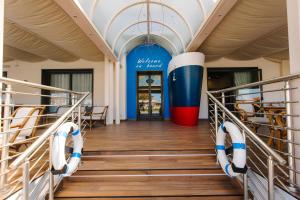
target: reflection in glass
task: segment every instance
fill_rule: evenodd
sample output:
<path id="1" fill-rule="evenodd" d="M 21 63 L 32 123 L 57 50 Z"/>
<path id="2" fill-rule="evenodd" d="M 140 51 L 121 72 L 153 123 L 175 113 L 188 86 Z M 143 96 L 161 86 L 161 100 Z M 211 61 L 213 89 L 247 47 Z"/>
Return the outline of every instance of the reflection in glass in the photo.
<path id="1" fill-rule="evenodd" d="M 137 76 L 139 77 L 139 85 L 138 83 L 139 87 L 144 86 L 148 86 L 149 85 L 147 81 L 148 81 L 149 77 L 148 75 L 141 75 Z"/>
<path id="2" fill-rule="evenodd" d="M 151 75 L 151 79 L 153 80 L 151 84 L 151 86 L 161 86 L 161 75 Z"/>
<path id="3" fill-rule="evenodd" d="M 161 97 L 161 93 L 152 93 L 151 96 L 151 100 L 152 114 L 162 115 L 161 114 L 161 108 L 162 104 Z"/>
<path id="4" fill-rule="evenodd" d="M 140 114 L 148 114 L 149 112 L 149 104 L 150 98 L 149 93 L 139 93 L 138 104 L 139 102 L 139 110 Z"/>

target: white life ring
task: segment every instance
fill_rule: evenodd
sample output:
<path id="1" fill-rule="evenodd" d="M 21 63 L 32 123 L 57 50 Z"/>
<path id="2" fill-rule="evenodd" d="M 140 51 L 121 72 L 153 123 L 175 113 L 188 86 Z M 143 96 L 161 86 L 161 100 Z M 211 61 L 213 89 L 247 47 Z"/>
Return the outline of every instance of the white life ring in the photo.
<path id="1" fill-rule="evenodd" d="M 245 144 L 243 136 L 240 131 L 238 127 L 234 124 L 230 122 L 224 122 L 219 128 L 216 137 L 216 143 L 217 157 L 219 162 L 225 173 L 229 176 L 234 177 L 240 174 L 241 173 L 245 173 L 246 170 L 247 172 L 246 161 L 246 144 Z M 225 141 L 226 133 L 229 133 L 230 136 L 232 141 L 233 154 L 233 158 L 231 164 L 229 161 L 225 151 L 225 144 L 224 146 Z"/>
<path id="2" fill-rule="evenodd" d="M 58 129 L 54 137 L 52 148 L 52 160 L 53 168 L 56 170 L 62 170 L 66 167 L 65 174 L 64 172 L 63 176 L 69 176 L 73 174 L 76 170 L 80 162 L 82 149 L 83 147 L 83 140 L 80 131 L 79 127 L 75 124 L 71 122 L 67 122 L 67 123 L 62 124 Z M 72 135 L 73 143 L 73 152 L 69 161 L 69 163 L 67 163 L 65 155 L 65 149 L 66 139 L 69 133 L 73 134 Z"/>

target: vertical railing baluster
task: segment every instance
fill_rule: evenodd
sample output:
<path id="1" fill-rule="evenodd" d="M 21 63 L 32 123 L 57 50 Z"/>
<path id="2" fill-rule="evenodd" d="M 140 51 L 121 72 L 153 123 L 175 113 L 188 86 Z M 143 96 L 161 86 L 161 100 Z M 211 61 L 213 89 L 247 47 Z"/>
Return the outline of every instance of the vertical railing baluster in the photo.
<path id="1" fill-rule="evenodd" d="M 272 156 L 268 156 L 268 200 L 274 200 L 275 195 L 274 194 L 274 163 L 273 158 Z"/>
<path id="2" fill-rule="evenodd" d="M 72 107 L 75 103 L 76 101 L 75 97 L 76 99 L 76 95 L 72 93 L 71 96 L 71 102 L 72 106 L 71 104 Z M 75 114 L 74 110 L 73 109 L 71 117 L 73 124 L 75 121 L 75 117 L 76 119 Z"/>
<path id="3" fill-rule="evenodd" d="M 78 119 L 76 120 L 78 120 L 77 124 L 80 131 L 81 129 L 81 104 L 79 104 L 78 107 Z"/>
<path id="4" fill-rule="evenodd" d="M 30 167 L 30 163 L 28 159 L 26 159 L 24 163 L 23 170 L 23 198 L 21 199 L 28 200 L 29 198 L 29 194 L 30 190 L 29 192 L 30 186 L 30 170 L 29 172 Z"/>
<path id="5" fill-rule="evenodd" d="M 222 103 L 225 107 L 226 105 L 225 94 L 226 93 L 222 92 Z M 224 110 L 223 110 L 222 114 L 223 120 L 223 122 L 225 122 L 226 114 Z"/>
<path id="6" fill-rule="evenodd" d="M 292 112 L 292 108 L 291 103 L 289 103 L 291 100 L 290 81 L 285 81 L 285 87 L 284 85 L 285 92 L 283 93 L 285 93 L 286 111 L 287 116 L 286 117 L 287 136 L 288 143 L 288 151 L 289 157 L 288 156 L 289 173 L 289 181 L 291 186 L 293 187 L 295 184 L 296 175 L 295 172 L 295 161 L 294 157 L 295 151 L 293 141 L 294 143 L 294 139 L 292 131 L 290 128 L 293 127 L 292 122 L 292 118 L 291 116 Z"/>
<path id="7" fill-rule="evenodd" d="M 214 115 L 215 119 L 214 118 L 215 121 L 215 140 L 217 135 L 218 129 L 218 109 L 216 101 L 214 104 L 214 113 L 215 117 Z M 218 163 L 218 160 L 216 156 L 216 163 Z M 217 151 L 216 152 L 217 154 Z"/>
<path id="8" fill-rule="evenodd" d="M 2 190 L 5 186 L 7 182 L 7 174 L 5 173 L 8 168 L 8 159 L 7 159 L 9 155 L 9 146 L 7 146 L 9 142 L 9 137 L 10 133 L 8 132 L 10 129 L 10 120 L 9 118 L 11 114 L 11 92 L 12 88 L 10 84 L 8 84 L 6 88 L 4 108 L 4 116 L 2 116 L 6 119 L 3 122 L 3 132 L 5 132 L 2 137 L 2 147 L 1 160 L 3 160 L 1 163 L 1 172 L 2 176 L 0 178 L 0 187 Z"/>
<path id="9" fill-rule="evenodd" d="M 54 198 L 54 179 L 53 175 L 51 171 L 52 167 L 52 148 L 54 136 L 53 133 L 49 138 L 49 200 L 53 200 Z"/>
<path id="10" fill-rule="evenodd" d="M 249 200 L 248 187 L 248 176 L 247 171 L 244 175 L 243 173 L 243 184 L 244 196 L 244 200 Z M 246 139 L 247 139 L 244 128 L 242 131 L 243 138 L 244 140 L 244 144 L 246 144 L 246 166 L 247 164 L 247 143 Z"/>
<path id="11" fill-rule="evenodd" d="M 217 103 L 214 103 L 214 107 L 215 119 L 215 135 L 217 135 L 218 129 L 218 110 Z"/>

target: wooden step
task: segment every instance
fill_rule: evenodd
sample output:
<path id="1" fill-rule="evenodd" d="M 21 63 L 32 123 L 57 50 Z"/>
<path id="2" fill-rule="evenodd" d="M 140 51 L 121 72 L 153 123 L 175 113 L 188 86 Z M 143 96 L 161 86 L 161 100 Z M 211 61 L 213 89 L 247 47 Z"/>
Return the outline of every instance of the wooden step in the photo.
<path id="1" fill-rule="evenodd" d="M 63 185 L 60 191 L 56 192 L 56 197 L 69 197 L 67 198 L 83 197 L 87 198 L 92 197 L 102 198 L 133 197 L 157 197 L 191 197 L 228 196 L 240 196 L 242 193 L 235 184 L 233 180 L 226 176 L 220 171 L 216 170 L 199 172 L 202 170 L 184 170 L 180 172 L 171 170 L 157 171 L 153 170 L 151 173 L 138 171 L 127 174 L 104 174 L 106 173 L 94 174 L 90 173 L 86 174 L 77 175 L 64 179 Z"/>
<path id="2" fill-rule="evenodd" d="M 216 153 L 215 149 L 199 149 L 195 150 L 124 150 L 106 151 L 84 151 L 83 154 L 84 156 L 99 155 L 151 155 L 170 154 L 214 154 Z"/>
<path id="3" fill-rule="evenodd" d="M 105 198 L 100 197 L 94 198 L 93 197 L 77 198 L 71 197 L 73 198 L 63 197 L 58 197 L 54 199 L 59 200 L 100 200 L 243 200 L 243 196 L 237 195 L 239 196 L 234 196 L 229 195 L 225 196 L 204 196 L 192 197 L 188 196 L 180 197 L 132 197 L 114 198 L 109 198 L 103 197 Z"/>
<path id="4" fill-rule="evenodd" d="M 216 162 L 216 158 L 215 154 L 208 153 L 210 154 L 178 154 L 142 155 L 102 155 L 82 156 L 82 163 L 78 170 L 136 170 L 159 169 L 210 169 L 219 168 L 219 166 Z"/>
<path id="5" fill-rule="evenodd" d="M 67 179 L 74 180 L 72 179 L 76 177 L 93 176 L 106 176 L 110 175 L 114 176 L 131 175 L 157 175 L 161 174 L 163 175 L 168 173 L 173 174 L 220 174 L 224 174 L 223 170 L 221 169 L 203 169 L 199 170 L 135 170 L 123 171 L 125 170 L 119 171 L 115 170 L 111 171 L 96 171 L 90 170 L 84 171 L 86 170 L 80 170 L 76 172 L 70 177 L 66 177 L 65 179 Z"/>

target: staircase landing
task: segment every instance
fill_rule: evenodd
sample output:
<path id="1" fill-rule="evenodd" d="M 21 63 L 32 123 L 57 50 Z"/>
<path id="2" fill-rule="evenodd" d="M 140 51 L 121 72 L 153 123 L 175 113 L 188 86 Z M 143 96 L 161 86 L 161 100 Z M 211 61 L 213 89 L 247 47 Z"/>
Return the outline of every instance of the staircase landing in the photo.
<path id="1" fill-rule="evenodd" d="M 88 133 L 84 148 L 84 154 L 82 158 L 82 163 L 78 171 L 71 177 L 65 178 L 60 188 L 56 193 L 56 199 L 75 199 L 130 200 L 185 200 L 213 200 L 230 199 L 234 200 L 243 199 L 241 189 L 236 180 L 227 177 L 216 163 L 214 145 L 209 133 L 209 125 L 207 121 L 201 121 L 197 127 L 183 127 L 175 125 L 170 122 L 135 122 L 129 121 L 117 126 L 98 127 Z"/>

